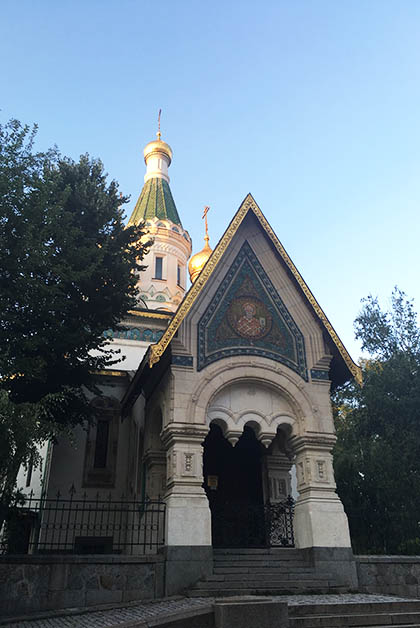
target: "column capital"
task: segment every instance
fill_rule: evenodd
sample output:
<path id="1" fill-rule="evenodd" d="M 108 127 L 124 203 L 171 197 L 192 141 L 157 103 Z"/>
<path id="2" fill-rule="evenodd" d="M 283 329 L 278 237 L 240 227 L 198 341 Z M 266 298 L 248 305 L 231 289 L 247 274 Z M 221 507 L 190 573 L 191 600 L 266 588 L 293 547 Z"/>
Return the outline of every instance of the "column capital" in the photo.
<path id="1" fill-rule="evenodd" d="M 176 443 L 202 444 L 207 435 L 209 430 L 207 425 L 202 426 L 182 423 L 170 423 L 162 430 L 161 437 L 166 449 Z"/>
<path id="2" fill-rule="evenodd" d="M 303 450 L 324 450 L 328 452 L 331 452 L 337 440 L 336 435 L 331 433 L 320 433 L 312 432 L 310 433 L 306 433 L 302 435 L 291 436 L 288 441 L 289 444 L 295 454 L 299 453 Z"/>

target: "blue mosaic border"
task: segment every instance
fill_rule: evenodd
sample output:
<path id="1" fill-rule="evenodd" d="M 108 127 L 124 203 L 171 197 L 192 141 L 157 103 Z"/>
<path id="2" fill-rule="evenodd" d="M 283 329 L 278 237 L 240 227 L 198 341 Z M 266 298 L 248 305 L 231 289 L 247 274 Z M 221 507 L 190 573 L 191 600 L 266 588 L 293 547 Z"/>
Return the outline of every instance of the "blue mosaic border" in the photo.
<path id="1" fill-rule="evenodd" d="M 317 369 L 311 369 L 310 373 L 313 380 L 324 381 L 329 381 L 329 372 L 325 370 Z"/>
<path id="2" fill-rule="evenodd" d="M 109 329 L 103 332 L 103 337 L 111 339 L 122 339 L 155 343 L 159 341 L 162 336 L 164 332 L 163 330 L 158 330 L 147 328 L 121 328 L 115 330 Z"/>
<path id="3" fill-rule="evenodd" d="M 255 255 L 247 241 L 245 241 L 233 263 L 220 284 L 218 289 L 198 324 L 198 350 L 197 371 L 201 370 L 209 364 L 218 360 L 235 355 L 255 355 L 268 358 L 284 364 L 300 375 L 304 380 L 308 382 L 308 373 L 306 365 L 306 356 L 303 336 L 287 309 L 274 286 Z M 242 267 L 245 262 L 249 264 L 269 304 L 269 309 L 273 310 L 279 317 L 292 335 L 295 343 L 297 361 L 294 362 L 279 352 L 265 348 L 254 346 L 250 343 L 246 346 L 230 346 L 214 352 L 208 352 L 206 333 L 208 326 Z M 238 339 L 238 343 L 243 345 L 244 339 Z"/>
<path id="4" fill-rule="evenodd" d="M 191 356 L 179 355 L 172 355 L 172 359 L 171 361 L 173 365 L 183 366 L 188 367 L 193 367 L 193 357 Z"/>

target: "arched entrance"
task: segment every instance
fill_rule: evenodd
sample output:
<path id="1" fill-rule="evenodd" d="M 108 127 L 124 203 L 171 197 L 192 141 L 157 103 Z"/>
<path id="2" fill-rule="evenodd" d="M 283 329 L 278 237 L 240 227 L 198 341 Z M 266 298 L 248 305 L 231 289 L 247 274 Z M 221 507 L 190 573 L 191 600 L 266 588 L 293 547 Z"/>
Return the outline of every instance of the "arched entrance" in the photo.
<path id="1" fill-rule="evenodd" d="M 204 486 L 209 502 L 211 513 L 213 547 L 257 547 L 266 545 L 264 518 L 264 507 L 262 473 L 262 465 L 263 447 L 256 437 L 252 427 L 245 426 L 242 434 L 234 447 L 224 438 L 222 430 L 216 423 L 212 423 L 208 434 L 204 442 L 203 462 Z"/>
<path id="2" fill-rule="evenodd" d="M 207 417 L 209 432 L 203 444 L 203 459 L 204 487 L 211 511 L 212 543 L 214 547 L 258 547 L 274 545 L 289 546 L 294 545 L 293 528 L 293 507 L 289 497 L 291 493 L 291 478 L 290 471 L 293 464 L 293 454 L 287 445 L 296 421 L 293 409 L 286 398 L 278 389 L 263 382 L 249 379 L 239 379 L 224 386 L 214 394 L 207 408 Z"/>

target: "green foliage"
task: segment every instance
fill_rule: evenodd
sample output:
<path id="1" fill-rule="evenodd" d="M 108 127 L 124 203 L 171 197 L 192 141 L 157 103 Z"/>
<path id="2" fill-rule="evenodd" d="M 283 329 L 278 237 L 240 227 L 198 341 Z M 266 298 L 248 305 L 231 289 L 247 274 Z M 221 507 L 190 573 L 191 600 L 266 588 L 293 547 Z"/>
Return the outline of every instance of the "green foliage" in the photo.
<path id="1" fill-rule="evenodd" d="M 26 468 L 30 465 L 34 468 L 40 465 L 39 447 L 47 441 L 55 439 L 57 435 L 70 430 L 74 425 L 91 420 L 91 412 L 87 401 L 81 390 L 68 389 L 59 393 L 46 395 L 39 403 L 26 403 L 16 404 L 10 401 L 6 391 L 0 390 L 0 524 L 10 504 L 19 499 L 19 493 L 16 489 L 16 476 L 21 466 Z"/>
<path id="2" fill-rule="evenodd" d="M 418 427 L 420 423 L 420 333 L 412 303 L 401 291 L 395 288 L 391 300 L 391 311 L 383 312 L 376 299 L 370 297 L 364 301 L 364 307 L 355 322 L 357 337 L 361 339 L 363 348 L 371 353 L 372 358 L 362 363 L 364 384 L 362 389 L 352 382 L 334 393 L 335 419 L 338 440 L 335 450 L 335 469 L 338 491 L 349 518 L 350 528 L 355 551 L 373 553 L 397 553 L 408 549 L 420 533 L 420 440 L 418 436 Z"/>
<path id="3" fill-rule="evenodd" d="M 1 387 L 10 392 L 10 397 L 14 402 L 38 401 L 46 395 L 89 384 L 92 372 L 118 361 L 114 352 L 104 346 L 103 330 L 116 325 L 136 302 L 136 272 L 143 269 L 139 262 L 148 250 L 139 240 L 144 234 L 140 227 L 124 227 L 121 207 L 128 200 L 118 195 L 118 185 L 113 181 L 108 184 L 100 161 L 90 159 L 86 154 L 76 163 L 60 156 L 56 149 L 43 154 L 32 151 L 36 128 L 23 127 L 17 120 L 0 127 L 0 247 L 2 251 L 0 266 L 0 365 Z"/>
<path id="4" fill-rule="evenodd" d="M 82 386 L 94 389 L 93 373 L 119 361 L 118 353 L 105 346 L 104 330 L 114 327 L 136 303 L 138 273 L 144 268 L 140 263 L 150 243 L 144 244 L 143 226 L 124 228 L 122 207 L 128 199 L 119 195 L 116 181 L 108 182 L 101 162 L 83 155 L 77 163 L 60 155 L 56 148 L 40 154 L 34 151 L 35 127 L 22 126 L 16 119 L 0 126 L 0 311 L 0 508 L 4 512 L 13 499 L 16 476 L 20 466 L 39 463 L 38 446 L 43 442 L 55 438 L 57 434 L 89 419 L 92 414 L 82 390 Z"/>

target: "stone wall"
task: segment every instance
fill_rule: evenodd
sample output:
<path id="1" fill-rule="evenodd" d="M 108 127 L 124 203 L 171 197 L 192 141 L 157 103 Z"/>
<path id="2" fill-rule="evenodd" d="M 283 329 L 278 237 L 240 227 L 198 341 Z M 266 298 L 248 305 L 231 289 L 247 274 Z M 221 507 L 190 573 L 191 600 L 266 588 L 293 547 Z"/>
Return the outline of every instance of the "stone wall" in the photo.
<path id="1" fill-rule="evenodd" d="M 375 593 L 392 594 L 407 597 L 420 597 L 420 556 L 355 556 L 356 560 L 359 584 L 359 591 L 367 593 Z"/>
<path id="2" fill-rule="evenodd" d="M 36 611 L 73 607 L 87 607 L 99 604 L 117 603 L 135 600 L 153 599 L 164 595 L 164 556 L 155 555 L 135 557 L 124 557 L 112 555 L 92 556 L 48 556 L 44 555 L 32 556 L 0 556 L 0 606 L 3 615 L 16 615 Z"/>

